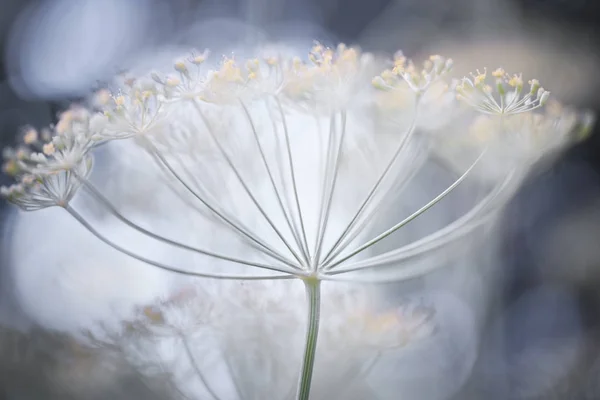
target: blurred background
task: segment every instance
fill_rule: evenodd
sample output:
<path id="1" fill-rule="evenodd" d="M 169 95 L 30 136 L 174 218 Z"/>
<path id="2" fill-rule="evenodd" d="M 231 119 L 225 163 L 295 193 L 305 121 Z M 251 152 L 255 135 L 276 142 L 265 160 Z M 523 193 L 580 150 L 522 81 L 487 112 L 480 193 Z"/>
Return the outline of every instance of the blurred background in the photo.
<path id="1" fill-rule="evenodd" d="M 507 71 L 521 71 L 530 78 L 533 73 L 566 103 L 600 112 L 600 3 L 595 0 L 37 0 L 0 0 L 0 140 L 3 146 L 12 144 L 21 125 L 42 126 L 52 122 L 67 104 L 86 95 L 99 82 L 162 48 L 227 48 L 264 40 L 283 41 L 308 47 L 315 38 L 328 43 L 357 44 L 367 51 L 394 51 L 399 48 L 412 57 L 437 52 L 457 60 L 457 70 L 467 72 L 475 68 L 503 66 Z M 574 148 L 542 172 L 532 174 L 509 208 L 502 223 L 501 276 L 495 283 L 499 296 L 485 323 L 476 365 L 455 399 L 600 399 L 600 157 L 600 140 L 596 131 L 590 139 Z M 53 357 L 65 343 L 57 337 L 37 332 L 12 295 L 9 270 L 2 256 L 0 278 L 0 399 L 36 399 L 65 398 L 45 371 L 52 368 Z M 145 387 L 132 376 L 125 375 L 80 399 L 151 398 Z M 6 204 L 2 204 L 2 225 L 10 223 Z M 11 230 L 3 229 L 4 238 L 10 238 Z"/>

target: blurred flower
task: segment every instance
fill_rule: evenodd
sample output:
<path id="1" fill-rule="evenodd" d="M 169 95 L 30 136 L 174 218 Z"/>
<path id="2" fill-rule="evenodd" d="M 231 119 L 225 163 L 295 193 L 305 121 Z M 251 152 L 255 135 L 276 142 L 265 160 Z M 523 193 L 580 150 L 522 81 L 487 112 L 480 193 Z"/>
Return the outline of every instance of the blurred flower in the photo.
<path id="1" fill-rule="evenodd" d="M 212 398 L 250 398 L 283 397 L 293 392 L 297 383 L 298 368 L 302 360 L 303 326 L 306 322 L 303 308 L 298 306 L 302 301 L 303 293 L 294 282 L 274 282 L 264 281 L 245 283 L 230 281 L 207 281 L 201 284 L 189 287 L 154 305 L 141 308 L 134 318 L 123 323 L 121 330 L 105 330 L 88 334 L 91 346 L 113 350 L 150 376 L 159 365 L 172 378 L 172 385 L 179 388 L 185 395 Z M 312 398 L 341 397 L 355 399 L 375 396 L 376 388 L 370 387 L 368 371 L 381 356 L 431 337 L 436 328 L 434 309 L 414 298 L 388 309 L 374 310 L 378 295 L 376 287 L 347 286 L 335 284 L 323 291 L 323 317 L 320 331 Z M 394 378 L 392 373 L 383 378 L 393 384 Z"/>

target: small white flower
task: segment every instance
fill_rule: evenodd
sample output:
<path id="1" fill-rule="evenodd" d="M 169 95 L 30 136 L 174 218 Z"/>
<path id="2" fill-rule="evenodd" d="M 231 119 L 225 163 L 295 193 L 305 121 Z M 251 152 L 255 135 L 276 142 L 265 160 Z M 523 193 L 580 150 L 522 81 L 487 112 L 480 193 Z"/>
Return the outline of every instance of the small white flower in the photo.
<path id="1" fill-rule="evenodd" d="M 309 64 L 295 57 L 281 68 L 283 77 L 280 91 L 281 97 L 287 105 L 325 115 L 345 109 L 351 109 L 357 106 L 362 106 L 369 101 L 368 90 L 369 75 L 374 73 L 376 65 L 373 56 L 367 53 L 361 53 L 359 49 L 339 44 L 336 49 L 329 48 L 317 43 L 311 50 L 309 54 Z"/>
<path id="2" fill-rule="evenodd" d="M 541 87 L 539 81 L 534 79 L 529 81 L 530 88 L 525 94 L 523 93 L 524 85 L 523 80 L 521 75 L 508 75 L 501 67 L 492 72 L 492 76 L 495 82 L 493 86 L 487 83 L 487 71 L 481 72 L 477 71 L 477 74 L 472 74 L 472 80 L 466 77 L 457 85 L 455 89 L 458 99 L 463 101 L 470 106 L 485 114 L 496 115 L 505 115 L 518 114 L 534 110 L 544 105 L 547 101 L 550 93 Z"/>
<path id="3" fill-rule="evenodd" d="M 89 152 L 93 146 L 92 133 L 89 128 L 90 114 L 84 109 L 77 106 L 61 114 L 59 121 L 53 128 L 48 142 L 43 143 L 25 136 L 24 143 L 30 146 L 15 152 L 5 152 L 5 163 L 4 170 L 20 182 L 7 188 L 3 188 L 2 193 L 8 200 L 25 210 L 30 211 L 55 206 L 66 207 L 81 185 L 79 177 L 86 177 L 90 174 L 92 165 L 92 158 Z"/>
<path id="4" fill-rule="evenodd" d="M 87 177 L 91 170 L 92 165 L 91 158 L 85 157 L 80 163 L 69 169 L 53 171 L 38 172 L 36 175 L 23 175 L 20 179 L 20 183 L 18 184 L 0 188 L 0 194 L 12 203 L 27 211 L 33 211 L 55 206 L 66 207 L 79 189 L 80 185 L 79 177 Z"/>
<path id="5" fill-rule="evenodd" d="M 162 97 L 159 93 L 155 84 L 146 79 L 134 80 L 117 92 L 112 94 L 112 98 L 102 108 L 105 121 L 101 121 L 99 115 L 94 118 L 95 126 L 101 130 L 93 133 L 95 140 L 101 140 L 122 139 L 142 135 L 157 129 L 167 116 Z"/>
<path id="6" fill-rule="evenodd" d="M 399 51 L 394 55 L 394 65 L 392 69 L 388 69 L 379 75 L 372 79 L 372 85 L 377 89 L 385 91 L 403 89 L 404 84 L 419 96 L 427 91 L 431 85 L 450 72 L 453 66 L 453 61 L 438 55 L 432 55 L 428 60 L 423 63 L 423 70 L 418 70 L 414 63 L 406 58 L 403 53 Z"/>
<path id="7" fill-rule="evenodd" d="M 149 76 L 158 84 L 158 88 L 165 99 L 170 102 L 180 100 L 192 100 L 201 97 L 206 83 L 206 75 L 201 66 L 204 62 L 207 52 L 203 55 L 194 55 L 188 59 L 182 58 L 176 61 L 173 66 L 174 72 L 168 74 L 164 74 L 157 72 L 152 72 Z"/>

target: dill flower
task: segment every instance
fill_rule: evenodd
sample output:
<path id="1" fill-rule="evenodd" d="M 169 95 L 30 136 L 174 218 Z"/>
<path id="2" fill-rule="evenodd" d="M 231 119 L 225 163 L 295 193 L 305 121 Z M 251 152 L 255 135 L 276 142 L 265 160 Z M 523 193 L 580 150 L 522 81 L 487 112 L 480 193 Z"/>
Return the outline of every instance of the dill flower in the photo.
<path id="1" fill-rule="evenodd" d="M 376 88 L 383 90 L 392 90 L 406 85 L 418 95 L 425 93 L 433 83 L 445 75 L 452 69 L 453 63 L 453 59 L 447 59 L 439 55 L 432 55 L 428 60 L 423 63 L 423 69 L 418 70 L 414 63 L 406 58 L 400 50 L 394 56 L 394 67 L 391 69 L 387 69 L 380 75 L 373 78 L 372 83 Z"/>
<path id="2" fill-rule="evenodd" d="M 23 143 L 18 150 L 8 149 L 4 152 L 5 163 L 4 171 L 15 178 L 18 183 L 0 189 L 0 193 L 9 200 L 25 210 L 30 211 L 55 206 L 66 206 L 72 198 L 81 184 L 77 176 L 87 177 L 91 173 L 92 159 L 87 153 L 93 144 L 92 136 L 94 131 L 90 122 L 90 115 L 86 110 L 79 108 L 74 108 L 63 113 L 58 123 L 40 135 L 34 129 L 29 129 L 23 138 Z"/>
<path id="3" fill-rule="evenodd" d="M 141 308 L 117 330 L 106 330 L 88 334 L 88 345 L 101 348 L 111 348 L 152 377 L 151 369 L 161 364 L 163 369 L 171 378 L 171 384 L 185 395 L 206 398 L 254 398 L 283 397 L 293 393 L 302 360 L 304 309 L 298 306 L 305 294 L 292 282 L 257 281 L 249 282 L 221 281 L 215 284 L 189 287 L 155 304 Z M 378 301 L 378 290 L 373 287 L 334 285 L 323 292 L 322 321 L 311 397 L 319 399 L 336 398 L 360 399 L 374 397 L 378 391 L 373 385 L 369 371 L 383 358 L 420 342 L 424 345 L 432 338 L 436 329 L 434 307 L 416 299 L 405 300 L 402 304 L 375 312 L 373 307 Z M 395 377 L 390 372 L 380 371 L 377 378 L 393 382 Z"/>
<path id="4" fill-rule="evenodd" d="M 274 393 L 305 400 L 312 394 L 324 399 L 343 394 L 327 392 L 334 382 L 361 381 L 358 398 L 372 397 L 375 384 L 368 379 L 369 359 L 377 369 L 379 357 L 432 334 L 431 313 L 421 308 L 391 311 L 366 283 L 392 282 L 421 276 L 445 265 L 468 244 L 485 237 L 481 228 L 490 225 L 536 159 L 563 148 L 589 131 L 591 117 L 554 107 L 547 116 L 534 112 L 548 104 L 549 93 L 534 79 L 525 90 L 522 75 L 509 75 L 500 69 L 494 71 L 495 86 L 488 85 L 486 69 L 452 86 L 445 81 L 451 72 L 452 60 L 436 55 L 429 58 L 420 70 L 399 51 L 386 65 L 358 49 L 340 45 L 333 49 L 317 43 L 305 57 L 224 58 L 210 67 L 205 53 L 177 59 L 169 71 L 155 71 L 130 79 L 113 91 L 102 90 L 92 102 L 99 112 L 77 108 L 65 113 L 43 142 L 35 131 L 25 131 L 21 148 L 6 151 L 5 170 L 15 176 L 18 183 L 1 191 L 8 200 L 27 210 L 60 206 L 93 236 L 112 249 L 145 264 L 180 275 L 205 278 L 193 303 L 163 310 L 144 309 L 144 337 L 128 334 L 140 327 L 130 320 L 123 332 L 108 338 L 135 358 L 152 352 L 176 369 L 181 365 L 172 354 L 187 354 L 187 370 L 195 370 L 196 383 L 179 382 L 192 395 L 219 398 L 265 398 Z M 138 223 L 91 179 L 92 156 L 100 146 L 130 138 L 137 158 L 156 178 L 150 185 L 179 205 L 161 209 L 173 226 L 158 231 Z M 405 231 L 420 217 L 461 187 L 467 180 L 484 191 L 459 218 L 406 243 L 389 247 L 389 238 Z M 440 155 L 451 163 L 453 180 L 441 191 L 400 218 L 390 218 L 391 211 L 424 164 L 436 162 Z M 72 199 L 79 189 L 111 218 L 157 246 L 166 246 L 175 252 L 170 262 L 155 259 L 102 232 Z M 242 319 L 242 329 L 229 325 L 233 314 Z M 293 356 L 287 354 L 287 343 L 302 350 Z M 202 368 L 189 353 L 199 348 Z M 190 230 L 181 230 L 173 221 L 184 219 Z M 199 338 L 200 345 L 191 346 L 187 336 Z M 266 375 L 253 374 L 257 361 Z M 331 291 L 320 291 L 324 281 L 330 281 Z M 174 378 L 186 380 L 185 370 L 174 374 Z M 470 111 L 463 112 L 457 101 L 468 104 Z M 237 337 L 244 333 L 253 335 L 251 341 Z M 494 176 L 487 174 L 489 166 L 497 166 Z M 360 289 L 349 289 L 356 282 L 365 285 Z M 305 295 L 307 306 L 297 308 Z M 457 125 L 454 110 L 462 119 Z"/>
<path id="5" fill-rule="evenodd" d="M 96 131 L 94 139 L 98 141 L 116 139 L 122 139 L 142 135 L 159 128 L 166 117 L 160 94 L 155 83 L 147 79 L 129 79 L 123 87 L 109 97 L 105 91 L 101 91 L 97 97 L 102 99 L 96 104 L 103 112 L 95 116 L 97 126 L 103 128 Z"/>
<path id="6" fill-rule="evenodd" d="M 522 75 L 508 75 L 501 67 L 491 73 L 494 80 L 494 86 L 487 83 L 487 69 L 482 73 L 478 71 L 476 74 L 472 74 L 472 79 L 465 77 L 456 87 L 457 97 L 479 111 L 486 114 L 509 115 L 522 113 L 534 110 L 543 106 L 548 100 L 550 93 L 540 86 L 539 80 L 533 79 L 529 81 L 529 90 L 524 93 L 524 83 Z"/>

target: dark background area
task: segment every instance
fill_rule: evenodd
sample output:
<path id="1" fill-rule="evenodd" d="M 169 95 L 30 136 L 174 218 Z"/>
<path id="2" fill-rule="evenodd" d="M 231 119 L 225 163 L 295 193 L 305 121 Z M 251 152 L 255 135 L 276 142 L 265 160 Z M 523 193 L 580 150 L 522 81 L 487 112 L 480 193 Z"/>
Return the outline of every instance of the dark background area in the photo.
<path id="1" fill-rule="evenodd" d="M 501 323 L 510 343 L 504 345 L 505 357 L 509 359 L 523 351 L 529 345 L 553 336 L 569 336 L 570 323 L 561 319 L 571 313 L 560 313 L 565 301 L 574 302 L 585 334 L 586 351 L 575 370 L 549 394 L 544 394 L 538 399 L 600 399 L 600 273 L 587 273 L 582 279 L 566 282 L 560 272 L 548 269 L 552 264 L 542 252 L 541 237 L 570 216 L 577 217 L 583 211 L 600 209 L 600 129 L 596 128 L 592 137 L 569 151 L 548 170 L 532 177 L 509 207 L 504 223 L 504 238 L 503 253 L 507 279 L 502 283 L 503 301 L 502 308 L 509 310 L 538 288 L 557 287 L 568 293 L 565 300 L 555 292 L 541 293 L 543 306 L 535 309 L 535 315 L 510 316 Z M 343 42 L 359 42 L 366 28 L 390 9 L 391 0 L 347 0 L 341 1 L 287 0 L 272 18 L 278 19 L 297 18 L 298 2 L 306 2 L 306 17 Z M 600 57 L 600 2 L 592 0 L 505 0 L 520 13 L 518 22 L 525 31 L 538 23 L 549 22 L 557 36 L 575 29 L 582 32 L 592 50 Z M 39 126 L 52 122 L 56 115 L 71 98 L 67 97 L 41 100 L 20 98 L 7 81 L 9 74 L 19 74 L 18 70 L 8 70 L 5 57 L 10 56 L 3 50 L 0 55 L 0 144 L 4 146 L 12 142 L 19 127 L 27 123 Z M 478 379 L 478 373 L 486 369 L 487 360 L 484 353 L 477 364 L 472 380 L 456 399 L 475 399 L 479 398 L 502 399 L 522 398 L 509 388 L 497 392 L 489 382 Z M 468 37 L 473 23 L 471 9 L 459 5 L 468 3 L 457 1 L 458 6 L 448 6 L 435 23 L 449 32 Z M 16 0 L 0 0 L 0 50 L 5 48 L 12 21 L 32 1 Z M 568 269 L 570 264 L 585 263 L 589 271 L 600 270 L 600 256 L 586 255 L 584 260 L 579 259 L 577 249 L 566 244 L 562 266 Z M 600 214 L 595 212 L 586 215 L 581 226 L 587 236 L 600 247 Z M 422 13 L 426 21 L 427 13 L 423 6 L 426 2 L 407 1 L 405 9 L 398 11 L 398 24 L 402 23 L 401 11 L 412 16 Z M 6 296 L 0 296 L 0 309 L 5 319 L 17 321 L 22 318 Z M 578 106 L 589 108 L 600 114 L 600 96 L 589 96 L 578 100 Z M 240 2 L 228 2 L 219 12 L 243 17 L 244 11 Z M 522 337 L 519 328 L 524 320 L 533 321 L 540 329 L 529 337 Z M 24 391 L 22 399 L 45 399 L 47 387 L 40 383 L 38 392 Z M 181 11 L 197 2 L 190 0 L 176 0 Z M 600 80 L 588 82 L 594 89 L 591 93 L 600 93 Z M 419 41 L 407 43 L 408 51 L 419 51 Z M 176 15 L 182 22 L 189 18 L 183 10 Z M 492 26 L 496 23 L 493 15 L 488 15 L 486 20 Z M 116 392 L 99 398 L 122 398 Z M 451 0 L 439 0 L 440 7 Z M 7 178 L 2 176 L 1 182 L 7 184 Z M 4 391 L 0 385 L 0 400 Z M 140 392 L 137 398 L 147 398 Z M 503 32 L 500 23 L 497 32 Z M 7 285 L 0 282 L 0 289 Z"/>

